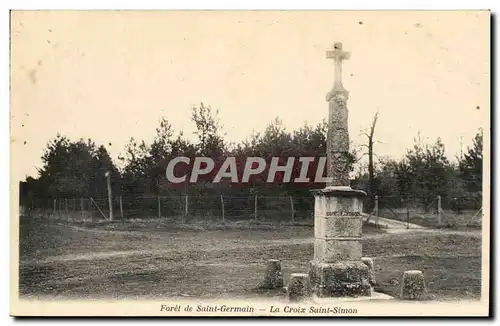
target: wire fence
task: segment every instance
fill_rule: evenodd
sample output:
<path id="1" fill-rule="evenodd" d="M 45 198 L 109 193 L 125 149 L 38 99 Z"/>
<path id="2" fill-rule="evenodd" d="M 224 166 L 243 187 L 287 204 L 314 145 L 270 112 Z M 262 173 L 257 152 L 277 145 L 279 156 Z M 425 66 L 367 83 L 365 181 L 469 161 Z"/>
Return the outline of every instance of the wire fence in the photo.
<path id="1" fill-rule="evenodd" d="M 410 198 L 403 200 L 399 200 L 395 197 L 391 196 L 375 196 L 374 201 L 374 208 L 369 214 L 400 221 L 409 224 L 414 224 L 427 227 L 449 227 L 472 226 L 482 226 L 483 213 L 482 208 L 477 209 L 473 208 L 466 209 L 462 208 L 458 209 L 444 208 L 441 196 L 437 195 L 431 200 L 426 199 L 425 205 L 421 203 L 425 202 L 420 198 Z"/>
<path id="2" fill-rule="evenodd" d="M 129 197 L 115 196 L 110 202 L 108 198 L 53 198 L 47 199 L 37 198 L 33 199 L 30 207 L 21 206 L 21 215 L 39 216 L 56 219 L 79 220 L 97 220 L 101 219 L 114 220 L 163 218 L 177 219 L 184 222 L 195 219 L 216 220 L 244 220 L 279 221 L 312 221 L 314 202 L 313 196 L 308 198 L 288 196 L 200 196 L 181 195 L 177 196 L 165 196 Z"/>
<path id="3" fill-rule="evenodd" d="M 25 205 L 21 207 L 21 215 L 34 216 L 67 220 L 120 220 L 166 218 L 176 220 L 180 222 L 188 222 L 192 220 L 227 221 L 252 220 L 256 221 L 313 223 L 314 215 L 314 196 L 229 196 L 225 195 L 210 196 L 178 195 L 172 196 L 112 197 L 111 201 L 107 198 L 34 198 L 29 207 Z M 420 200 L 412 199 L 401 201 L 389 196 L 376 196 L 365 200 L 373 202 L 373 208 L 369 211 L 365 210 L 366 220 L 379 224 L 379 218 L 385 218 L 428 227 L 481 226 L 483 215 L 482 209 L 455 210 L 443 209 L 440 196 L 436 196 L 434 200 L 424 206 Z"/>

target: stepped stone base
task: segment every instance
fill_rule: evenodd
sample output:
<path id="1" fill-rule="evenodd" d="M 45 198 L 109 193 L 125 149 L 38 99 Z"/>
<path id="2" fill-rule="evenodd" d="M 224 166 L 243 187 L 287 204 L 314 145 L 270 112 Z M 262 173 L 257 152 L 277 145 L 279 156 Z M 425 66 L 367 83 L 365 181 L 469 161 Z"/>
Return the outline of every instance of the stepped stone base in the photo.
<path id="1" fill-rule="evenodd" d="M 372 288 L 370 284 L 370 272 L 368 266 L 361 261 L 347 261 L 331 263 L 325 263 L 314 261 L 309 262 L 309 274 L 314 294 L 318 297 L 348 297 L 371 296 L 372 292 Z"/>
<path id="2" fill-rule="evenodd" d="M 348 302 L 368 302 L 379 301 L 377 302 L 384 301 L 394 301 L 395 298 L 384 293 L 372 292 L 372 296 L 346 297 L 320 297 L 313 295 L 310 301 L 313 303 L 323 305 L 329 305 L 340 304 Z"/>

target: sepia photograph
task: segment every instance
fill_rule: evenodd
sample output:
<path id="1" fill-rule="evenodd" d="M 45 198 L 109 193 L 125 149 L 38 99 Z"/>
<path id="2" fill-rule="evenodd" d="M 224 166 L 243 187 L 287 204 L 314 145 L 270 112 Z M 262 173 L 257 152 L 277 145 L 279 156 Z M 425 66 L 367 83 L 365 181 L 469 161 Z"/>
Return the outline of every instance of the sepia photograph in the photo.
<path id="1" fill-rule="evenodd" d="M 268 11 L 12 10 L 10 14 L 10 144 L 11 148 L 10 293 L 11 316 L 198 316 L 241 317 L 490 316 L 490 212 L 491 12 L 486 10 L 426 11 Z"/>

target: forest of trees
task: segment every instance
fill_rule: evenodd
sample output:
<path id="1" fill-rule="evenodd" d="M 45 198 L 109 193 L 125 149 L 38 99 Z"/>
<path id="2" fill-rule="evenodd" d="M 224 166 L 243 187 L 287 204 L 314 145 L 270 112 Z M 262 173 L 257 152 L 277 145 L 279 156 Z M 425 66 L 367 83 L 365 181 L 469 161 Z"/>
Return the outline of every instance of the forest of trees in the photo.
<path id="1" fill-rule="evenodd" d="M 232 156 L 242 159 L 252 156 L 268 158 L 273 156 L 290 157 L 308 156 L 317 157 L 326 156 L 326 121 L 314 126 L 306 124 L 298 130 L 288 131 L 278 118 L 271 121 L 262 133 L 253 133 L 248 140 L 238 143 L 230 143 L 225 140 L 217 112 L 206 105 L 202 104 L 192 109 L 192 121 L 196 127 L 197 142 L 190 142 L 182 132 L 175 132 L 168 120 L 162 117 L 159 122 L 154 139 L 150 142 L 131 138 L 123 154 L 119 156 L 120 164 L 112 160 L 105 146 L 96 144 L 90 139 L 71 140 L 60 134 L 49 142 L 42 157 L 43 166 L 38 169 L 38 177 L 29 177 L 21 184 L 20 199 L 25 202 L 34 198 L 75 198 L 84 197 L 105 198 L 107 193 L 105 173 L 110 170 L 113 193 L 125 196 L 135 196 L 168 195 L 186 193 L 193 195 L 221 195 L 244 196 L 256 194 L 267 196 L 291 195 L 296 196 L 311 196 L 309 187 L 298 187 L 293 184 L 272 184 L 256 181 L 245 187 L 235 187 L 231 183 L 209 184 L 201 182 L 177 189 L 168 186 L 165 174 L 166 162 L 177 156 L 195 157 L 200 156 L 212 157 L 217 161 Z M 409 201 L 425 207 L 439 195 L 443 198 L 443 206 L 458 210 L 462 208 L 480 209 L 482 197 L 482 129 L 478 131 L 470 146 L 452 163 L 445 154 L 445 146 L 439 138 L 433 143 L 422 143 L 418 134 L 413 145 L 401 159 L 378 158 L 372 145 L 376 118 L 370 132 L 371 152 L 371 169 L 360 164 L 360 158 L 367 153 L 362 153 L 353 146 L 350 163 L 355 176 L 351 183 L 353 187 L 365 190 L 371 199 L 375 195 L 388 197 L 395 208 Z M 361 167 L 354 172 L 354 166 Z"/>

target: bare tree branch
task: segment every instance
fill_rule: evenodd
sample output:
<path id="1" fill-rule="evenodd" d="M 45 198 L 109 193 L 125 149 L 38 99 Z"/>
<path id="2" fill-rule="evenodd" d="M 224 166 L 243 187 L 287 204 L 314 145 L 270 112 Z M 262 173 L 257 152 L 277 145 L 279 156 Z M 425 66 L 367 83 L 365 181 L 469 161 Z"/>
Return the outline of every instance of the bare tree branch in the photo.
<path id="1" fill-rule="evenodd" d="M 364 156 L 368 155 L 368 153 L 363 153 L 362 155 L 357 158 L 356 159 L 355 161 L 357 162 L 361 160 Z"/>
<path id="2" fill-rule="evenodd" d="M 370 128 L 370 136 L 369 136 L 371 141 L 373 142 L 373 139 L 375 127 L 378 119 L 378 111 L 377 111 L 374 116 L 372 124 Z"/>
<path id="3" fill-rule="evenodd" d="M 362 144 L 368 148 L 368 166 L 369 188 L 369 195 L 372 196 L 376 193 L 374 177 L 375 178 L 375 170 L 374 166 L 373 157 L 376 156 L 373 152 L 374 138 L 375 129 L 378 118 L 378 110 L 374 116 L 371 124 L 369 130 L 369 134 L 364 133 L 368 140 L 368 144 Z"/>

